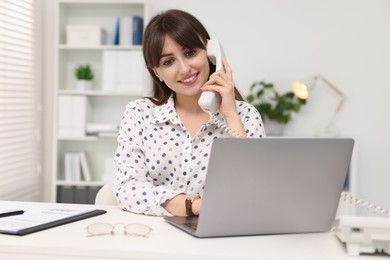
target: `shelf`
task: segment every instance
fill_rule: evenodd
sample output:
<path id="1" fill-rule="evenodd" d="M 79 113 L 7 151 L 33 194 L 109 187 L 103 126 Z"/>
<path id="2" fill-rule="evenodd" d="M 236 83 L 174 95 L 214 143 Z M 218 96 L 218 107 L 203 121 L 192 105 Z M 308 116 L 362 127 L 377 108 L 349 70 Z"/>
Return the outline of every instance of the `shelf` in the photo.
<path id="1" fill-rule="evenodd" d="M 94 96 L 102 96 L 121 97 L 127 97 L 131 98 L 138 97 L 138 94 L 137 96 L 131 93 L 123 92 L 109 92 L 93 90 L 89 91 L 71 90 L 64 90 L 62 89 L 58 91 L 58 95 L 75 95 Z"/>
<path id="2" fill-rule="evenodd" d="M 95 51 L 114 50 L 131 50 L 140 51 L 142 50 L 142 46 L 136 46 L 116 45 L 111 45 L 91 46 L 71 46 L 64 44 L 60 44 L 59 47 L 60 50 L 81 50 L 85 51 L 88 50 Z"/>
<path id="3" fill-rule="evenodd" d="M 106 137 L 88 136 L 84 136 L 86 137 L 69 138 L 58 138 L 58 141 L 71 141 L 80 142 L 78 141 L 86 142 L 105 141 L 109 141 L 111 142 L 115 140 L 117 138 L 115 137 Z"/>
<path id="4" fill-rule="evenodd" d="M 145 27 L 148 20 L 148 2 L 144 0 L 56 0 L 55 12 L 54 55 L 55 61 L 53 89 L 54 115 L 53 119 L 54 135 L 51 141 L 55 154 L 52 163 L 52 202 L 81 203 L 93 203 L 98 189 L 106 183 L 107 178 L 111 180 L 116 169 L 113 159 L 117 146 L 116 139 L 116 134 L 105 136 L 87 136 L 85 130 L 88 123 L 119 126 L 123 112 L 127 104 L 131 101 L 148 95 L 149 89 L 147 77 L 148 73 L 145 67 L 142 56 L 142 45 L 112 45 L 112 39 L 115 32 L 117 18 L 136 16 L 143 17 Z M 129 62 L 125 63 L 121 68 L 120 76 L 137 75 L 141 72 L 142 79 L 135 82 L 127 81 L 119 88 L 116 81 L 104 81 L 107 74 L 107 53 L 119 54 L 119 52 L 140 59 L 133 63 L 134 67 L 129 67 Z M 82 41 L 69 41 L 68 26 L 93 26 L 101 29 L 101 40 L 91 41 L 91 46 L 82 46 Z M 74 74 L 76 67 L 81 64 L 89 64 L 94 72 L 93 85 L 90 90 L 77 90 L 77 80 Z M 69 181 L 73 174 L 78 174 L 79 161 L 77 156 L 68 157 L 77 153 L 81 153 L 85 155 L 92 181 Z M 67 137 L 72 135 L 78 137 Z"/>
<path id="5" fill-rule="evenodd" d="M 89 186 L 98 187 L 102 186 L 107 183 L 103 181 L 79 181 L 77 182 L 73 181 L 57 180 L 56 183 L 57 186 Z"/>

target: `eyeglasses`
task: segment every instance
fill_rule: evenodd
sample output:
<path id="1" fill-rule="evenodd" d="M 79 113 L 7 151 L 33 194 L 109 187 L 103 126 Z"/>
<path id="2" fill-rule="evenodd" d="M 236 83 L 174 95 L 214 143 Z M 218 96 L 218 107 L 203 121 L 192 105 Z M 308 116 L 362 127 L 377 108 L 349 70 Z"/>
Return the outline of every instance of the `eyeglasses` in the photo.
<path id="1" fill-rule="evenodd" d="M 133 236 L 146 237 L 146 239 L 153 230 L 152 228 L 146 225 L 138 223 L 127 224 L 127 225 L 120 223 L 118 223 L 114 225 L 107 223 L 94 223 L 87 226 L 86 225 L 86 229 L 88 233 L 88 237 L 98 236 L 109 235 L 115 235 L 116 233 L 115 231 L 118 227 L 122 226 L 124 235 L 129 235 Z"/>

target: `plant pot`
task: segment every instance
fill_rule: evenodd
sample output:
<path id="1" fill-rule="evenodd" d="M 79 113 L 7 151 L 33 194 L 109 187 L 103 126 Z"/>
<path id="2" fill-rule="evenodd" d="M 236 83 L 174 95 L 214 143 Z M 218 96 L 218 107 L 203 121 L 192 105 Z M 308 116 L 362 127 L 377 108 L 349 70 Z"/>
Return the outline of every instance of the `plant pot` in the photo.
<path id="1" fill-rule="evenodd" d="M 270 120 L 268 118 L 264 118 L 264 123 L 265 131 L 267 136 L 279 136 L 283 135 L 283 132 L 285 124 L 280 123 L 276 121 Z"/>
<path id="2" fill-rule="evenodd" d="M 92 90 L 93 86 L 92 81 L 90 80 L 77 80 L 76 83 L 76 90 L 80 90 L 84 91 L 88 90 Z"/>

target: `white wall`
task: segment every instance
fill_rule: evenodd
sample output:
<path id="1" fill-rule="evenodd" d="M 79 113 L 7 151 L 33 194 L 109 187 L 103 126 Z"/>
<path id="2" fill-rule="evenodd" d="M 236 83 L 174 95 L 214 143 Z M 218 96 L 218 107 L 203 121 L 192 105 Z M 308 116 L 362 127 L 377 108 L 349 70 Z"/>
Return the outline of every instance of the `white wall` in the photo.
<path id="1" fill-rule="evenodd" d="M 219 38 L 223 45 L 228 61 L 233 69 L 236 85 L 243 94 L 247 94 L 252 81 L 265 80 L 275 83 L 276 88 L 287 91 L 294 80 L 321 73 L 340 88 L 348 98 L 336 121 L 337 127 L 342 136 L 353 137 L 356 142 L 358 162 L 358 196 L 377 204 L 390 208 L 390 129 L 389 110 L 386 106 L 390 92 L 390 79 L 389 75 L 390 59 L 390 1 L 386 0 L 237 0 L 200 0 L 194 1 L 172 0 L 150 0 L 150 12 L 151 16 L 162 10 L 173 8 L 189 11 L 202 21 L 212 36 Z M 286 135 L 307 135 L 314 134 L 315 130 L 302 120 L 303 115 L 309 114 L 309 104 L 296 119 L 286 127 Z M 322 111 L 325 115 L 329 109 L 324 107 Z"/>

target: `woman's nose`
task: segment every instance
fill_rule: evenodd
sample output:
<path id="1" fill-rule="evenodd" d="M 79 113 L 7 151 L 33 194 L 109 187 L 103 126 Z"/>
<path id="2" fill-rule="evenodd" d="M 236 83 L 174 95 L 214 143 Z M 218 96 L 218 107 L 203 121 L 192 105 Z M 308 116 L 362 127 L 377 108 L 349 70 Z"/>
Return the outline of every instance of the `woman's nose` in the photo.
<path id="1" fill-rule="evenodd" d="M 179 69 L 180 73 L 184 73 L 184 74 L 188 72 L 190 70 L 190 66 L 188 62 L 184 59 L 180 59 L 179 62 Z"/>

